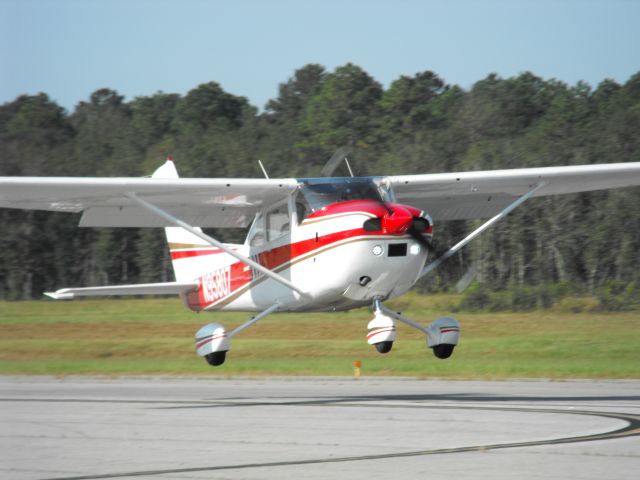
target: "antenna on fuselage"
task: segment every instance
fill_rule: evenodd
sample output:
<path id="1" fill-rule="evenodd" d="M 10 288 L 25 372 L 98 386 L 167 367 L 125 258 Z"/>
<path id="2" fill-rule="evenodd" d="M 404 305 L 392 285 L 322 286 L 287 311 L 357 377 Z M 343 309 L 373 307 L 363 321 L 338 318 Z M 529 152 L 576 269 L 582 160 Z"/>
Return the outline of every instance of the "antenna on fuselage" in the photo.
<path id="1" fill-rule="evenodd" d="M 260 159 L 258 159 L 258 162 L 261 169 L 266 179 L 269 179 L 269 176 L 265 168 Z"/>
<path id="2" fill-rule="evenodd" d="M 353 179 L 354 175 L 353 172 L 351 168 L 347 157 L 345 155 L 344 160 L 345 162 L 350 175 Z"/>

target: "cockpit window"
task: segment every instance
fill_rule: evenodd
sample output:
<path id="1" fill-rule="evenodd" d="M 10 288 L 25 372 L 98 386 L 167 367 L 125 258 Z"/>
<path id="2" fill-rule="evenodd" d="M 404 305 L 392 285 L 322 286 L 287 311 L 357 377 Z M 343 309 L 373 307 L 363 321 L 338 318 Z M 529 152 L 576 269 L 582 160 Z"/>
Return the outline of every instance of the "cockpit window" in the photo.
<path id="1" fill-rule="evenodd" d="M 289 232 L 290 228 L 288 206 L 284 204 L 268 212 L 266 216 L 266 228 L 268 240 L 272 241 Z"/>
<path id="2" fill-rule="evenodd" d="M 297 204 L 300 204 L 298 215 L 300 219 L 309 214 L 325 206 L 335 203 L 353 200 L 364 200 L 387 201 L 383 198 L 379 189 L 371 179 L 364 180 L 352 180 L 340 182 L 322 183 L 304 183 L 301 188 L 301 193 L 297 200 Z"/>

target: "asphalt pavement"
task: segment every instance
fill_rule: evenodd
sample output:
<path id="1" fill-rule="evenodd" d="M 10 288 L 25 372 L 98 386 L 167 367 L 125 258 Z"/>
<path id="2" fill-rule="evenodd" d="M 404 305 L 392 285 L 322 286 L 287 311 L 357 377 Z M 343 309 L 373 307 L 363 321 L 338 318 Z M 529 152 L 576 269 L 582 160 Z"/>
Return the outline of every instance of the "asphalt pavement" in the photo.
<path id="1" fill-rule="evenodd" d="M 135 478 L 183 479 L 319 479 L 454 478 L 477 479 L 636 479 L 640 470 L 640 381 L 444 381 L 366 378 L 357 380 L 345 378 L 226 379 L 36 377 L 0 376 L 0 477 L 10 479 L 62 479 Z"/>

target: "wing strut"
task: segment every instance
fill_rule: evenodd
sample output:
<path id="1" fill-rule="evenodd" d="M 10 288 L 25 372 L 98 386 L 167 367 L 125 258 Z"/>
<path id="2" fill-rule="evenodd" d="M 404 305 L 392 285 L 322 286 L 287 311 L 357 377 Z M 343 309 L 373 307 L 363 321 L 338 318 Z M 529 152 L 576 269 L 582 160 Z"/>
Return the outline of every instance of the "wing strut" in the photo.
<path id="1" fill-rule="evenodd" d="M 262 312 L 257 315 L 228 333 L 228 338 L 231 338 L 242 331 L 280 308 L 280 304 L 276 303 Z"/>
<path id="2" fill-rule="evenodd" d="M 257 270 L 276 281 L 307 298 L 307 293 L 301 290 L 289 281 L 264 266 L 237 252 L 218 241 L 156 206 L 139 197 L 134 193 L 129 193 L 125 195 L 139 204 L 143 207 L 152 212 L 165 219 L 171 223 L 184 229 L 212 245 L 220 249 L 244 263 Z"/>
<path id="3" fill-rule="evenodd" d="M 494 224 L 503 218 L 528 199 L 536 192 L 545 186 L 546 182 L 541 182 L 536 185 L 536 187 L 520 197 L 496 215 L 483 224 L 466 237 L 456 244 L 435 260 L 423 268 L 418 277 L 419 278 L 436 269 L 445 261 Z"/>

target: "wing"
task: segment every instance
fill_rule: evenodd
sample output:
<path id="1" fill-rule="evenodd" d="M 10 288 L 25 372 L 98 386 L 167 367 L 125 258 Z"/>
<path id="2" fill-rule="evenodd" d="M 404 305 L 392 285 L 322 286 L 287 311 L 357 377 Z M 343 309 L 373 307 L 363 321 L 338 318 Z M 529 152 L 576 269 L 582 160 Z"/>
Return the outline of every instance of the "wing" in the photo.
<path id="1" fill-rule="evenodd" d="M 192 225 L 207 227 L 245 227 L 252 220 L 255 213 L 265 205 L 269 205 L 285 198 L 297 188 L 297 181 L 293 179 L 223 179 L 155 178 L 93 178 L 71 177 L 0 177 L 0 207 L 6 208 L 29 209 L 63 212 L 84 212 L 79 225 L 90 227 L 104 226 L 117 227 L 153 227 L 170 226 L 164 220 L 143 209 L 125 195 L 133 193 Z"/>
<path id="2" fill-rule="evenodd" d="M 539 184 L 544 182 L 544 187 L 535 193 L 535 197 L 634 186 L 640 185 L 640 162 L 628 163 L 604 164 L 591 165 L 468 172 L 394 176 L 386 177 L 392 186 L 398 201 L 423 209 L 436 220 L 447 220 L 485 218 L 496 214 L 520 196 L 531 190 Z"/>

